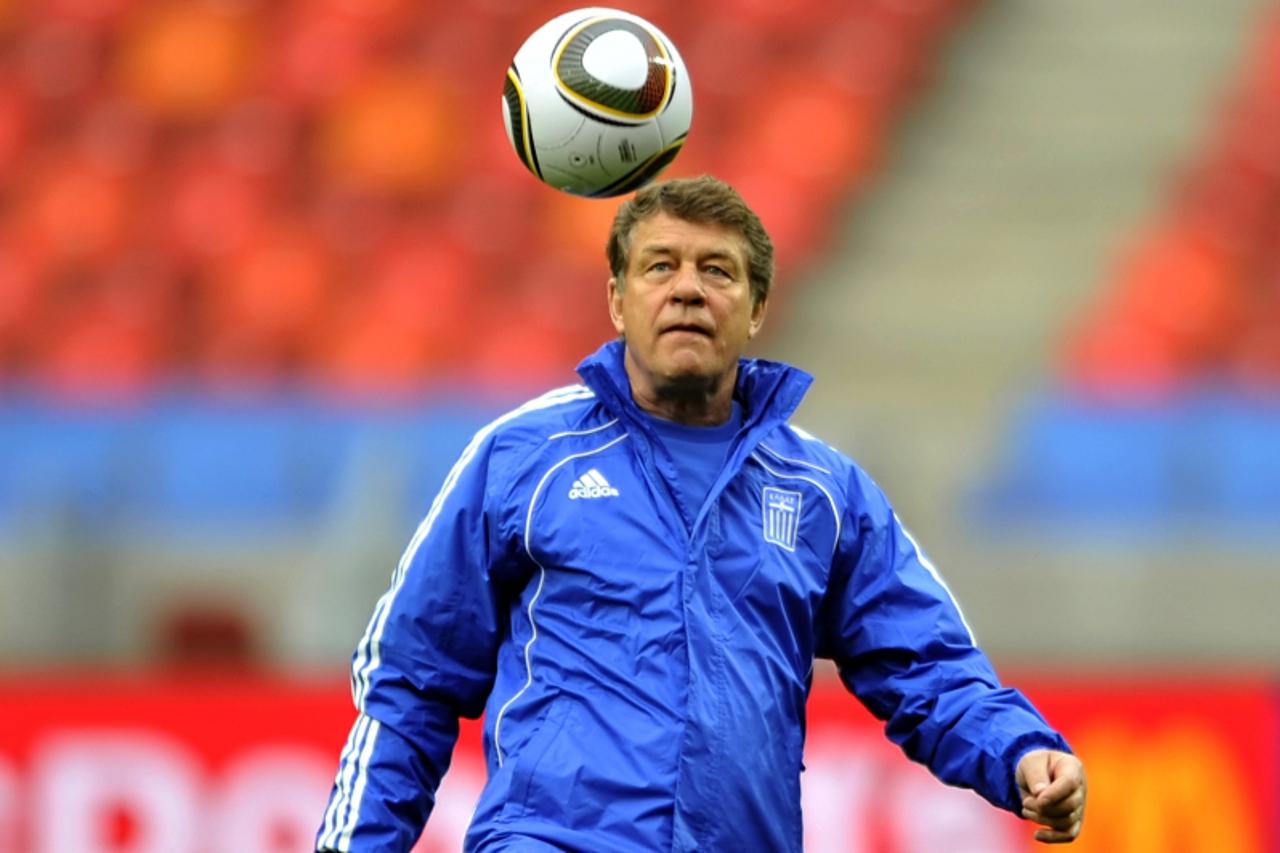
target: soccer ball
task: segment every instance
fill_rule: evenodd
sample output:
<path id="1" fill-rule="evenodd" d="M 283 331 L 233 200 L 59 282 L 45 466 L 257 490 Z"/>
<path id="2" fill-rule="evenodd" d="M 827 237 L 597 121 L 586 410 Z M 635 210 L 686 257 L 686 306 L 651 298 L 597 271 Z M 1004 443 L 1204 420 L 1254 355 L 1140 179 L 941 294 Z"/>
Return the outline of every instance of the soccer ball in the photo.
<path id="1" fill-rule="evenodd" d="M 503 118 L 508 138 L 521 162 L 539 179 L 555 188 L 581 196 L 610 197 L 634 191 L 658 175 L 677 156 L 687 136 L 692 116 L 692 94 L 685 64 L 669 38 L 646 20 L 625 12 L 604 8 L 585 8 L 556 17 L 532 33 L 517 52 L 507 74 L 503 97 Z"/>

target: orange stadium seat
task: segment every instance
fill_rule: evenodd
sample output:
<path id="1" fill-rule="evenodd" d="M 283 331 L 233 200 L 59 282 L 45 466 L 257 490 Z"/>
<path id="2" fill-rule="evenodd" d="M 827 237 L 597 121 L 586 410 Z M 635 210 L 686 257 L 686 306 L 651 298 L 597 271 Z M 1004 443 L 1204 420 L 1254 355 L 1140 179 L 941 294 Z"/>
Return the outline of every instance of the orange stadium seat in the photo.
<path id="1" fill-rule="evenodd" d="M 41 259 L 30 247 L 11 238 L 0 237 L 0 377 L 20 371 L 26 364 L 38 324 L 37 320 L 47 296 L 42 292 L 48 285 L 48 278 L 44 273 Z"/>
<path id="2" fill-rule="evenodd" d="M 169 174 L 162 177 L 153 202 L 158 209 L 164 246 L 175 258 L 195 264 L 202 264 L 226 255 L 243 251 L 254 235 L 262 232 L 272 220 L 273 213 L 265 179 L 226 167 L 210 157 L 192 157 L 189 162 L 175 164 Z"/>
<path id="3" fill-rule="evenodd" d="M 246 8 L 231 4 L 169 2 L 141 5 L 135 17 L 128 22 L 115 69 L 123 91 L 133 96 L 160 117 L 180 120 L 207 117 L 222 111 L 249 92 L 256 55 L 257 22 Z"/>
<path id="4" fill-rule="evenodd" d="M 461 141 L 471 135 L 466 125 L 467 115 L 453 104 L 446 91 L 431 78 L 430 70 L 407 67 L 386 67 L 356 80 L 338 94 L 322 118 L 315 142 L 315 158 L 339 183 L 374 192 L 415 194 L 435 189 L 454 173 Z"/>
<path id="5" fill-rule="evenodd" d="M 8 184 L 24 155 L 24 150 L 33 120 L 33 107 L 30 95 L 10 76 L 5 76 L 0 71 L 0 185 Z"/>
<path id="6" fill-rule="evenodd" d="M 14 226 L 21 239 L 40 253 L 47 255 L 55 265 L 98 265 L 111 258 L 127 239 L 135 187 L 121 175 L 115 174 L 75 152 L 51 151 L 38 159 L 18 181 L 23 203 L 15 207 Z"/>
<path id="7" fill-rule="evenodd" d="M 56 296 L 47 316 L 44 332 L 34 344 L 38 357 L 37 377 L 54 393 L 78 396 L 106 393 L 114 396 L 144 393 L 165 371 L 166 338 L 172 333 L 169 276 L 150 268 L 151 264 L 143 257 L 122 262 L 85 280 L 67 282 Z"/>
<path id="8" fill-rule="evenodd" d="M 129 12 L 139 5 L 142 0 L 44 0 L 41 4 L 43 14 L 53 19 L 71 21 L 102 27 L 115 25 Z"/>
<path id="9" fill-rule="evenodd" d="M 284 10 L 268 34 L 273 48 L 260 58 L 264 78 L 262 86 L 266 92 L 301 107 L 324 102 L 336 95 L 346 82 L 364 73 L 378 62 L 371 31 L 353 25 L 348 16 L 338 14 L 325 4 L 294 3 Z"/>
<path id="10" fill-rule="evenodd" d="M 280 221 L 253 237 L 245 248 L 212 265 L 210 275 L 200 282 L 197 310 L 201 335 L 195 359 L 200 374 L 216 381 L 218 385 L 233 384 L 241 372 L 250 382 L 271 381 L 295 372 L 313 358 L 322 322 L 326 320 L 334 274 L 330 250 L 315 232 L 296 222 Z"/>
<path id="11" fill-rule="evenodd" d="M 337 308 L 336 316 L 321 345 L 316 374 L 343 390 L 368 390 L 404 393 L 412 391 L 423 376 L 463 368 L 473 325 L 469 320 L 477 319 L 475 294 L 470 281 L 475 262 L 464 248 L 439 237 L 440 228 L 420 225 L 390 236 L 369 260 L 366 276 L 358 291 L 348 291 Z"/>

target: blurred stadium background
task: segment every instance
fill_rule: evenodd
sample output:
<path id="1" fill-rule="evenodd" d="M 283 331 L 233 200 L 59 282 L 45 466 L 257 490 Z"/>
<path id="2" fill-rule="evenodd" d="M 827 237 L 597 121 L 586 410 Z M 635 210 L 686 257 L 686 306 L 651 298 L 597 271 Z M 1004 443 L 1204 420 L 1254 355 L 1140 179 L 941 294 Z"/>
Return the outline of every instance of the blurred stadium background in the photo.
<path id="1" fill-rule="evenodd" d="M 567 380 L 576 361 L 607 337 L 602 239 L 616 203 L 572 199 L 538 185 L 511 154 L 500 125 L 500 80 L 517 45 L 565 3 L 483 0 L 446 4 L 385 0 L 0 0 L 0 851 L 307 850 L 350 718 L 344 665 L 415 523 L 470 432 L 516 401 Z M 900 0 L 691 3 L 639 0 L 626 7 L 657 22 L 681 47 L 695 84 L 695 126 L 671 176 L 713 172 L 737 185 L 779 243 L 780 278 L 761 355 L 793 360 L 819 377 L 797 421 L 858 458 L 881 482 L 945 574 L 995 661 L 1066 731 L 1091 770 L 1092 809 L 1079 849 L 1103 851 L 1274 851 L 1280 784 L 1280 5 L 1254 0 L 1202 4 Z M 815 688 L 805 794 L 810 850 L 1029 850 L 1031 832 L 970 796 L 944 789 L 887 749 L 866 714 L 823 678 Z M 454 850 L 482 775 L 470 727 L 422 850 Z"/>

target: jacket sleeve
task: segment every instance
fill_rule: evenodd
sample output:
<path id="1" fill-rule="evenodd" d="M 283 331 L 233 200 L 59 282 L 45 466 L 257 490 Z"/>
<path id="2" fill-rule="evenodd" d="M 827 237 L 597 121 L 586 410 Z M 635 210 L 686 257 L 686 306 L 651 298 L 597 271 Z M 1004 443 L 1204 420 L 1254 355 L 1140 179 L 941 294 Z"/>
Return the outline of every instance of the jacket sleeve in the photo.
<path id="1" fill-rule="evenodd" d="M 886 727 L 887 736 L 947 784 L 974 789 L 991 803 L 1020 814 L 1021 808 L 1015 780 L 1016 762 L 1029 750 L 1039 748 L 1070 749 L 1021 693 L 1001 685 L 987 657 L 980 649 L 944 581 L 900 521 L 880 489 L 856 468 L 851 478 L 849 503 L 819 626 L 819 655 L 834 659 L 843 682 Z"/>
<path id="2" fill-rule="evenodd" d="M 414 845 L 434 804 L 435 792 L 449 764 L 457 736 L 459 717 L 478 718 L 492 687 L 501 632 L 502 571 L 509 566 L 500 520 L 490 508 L 497 478 L 490 440 L 481 435 L 468 446 L 450 473 L 397 565 L 388 591 L 381 597 L 352 659 L 351 682 L 357 717 L 341 755 L 339 768 L 316 843 L 318 850 L 357 851 L 407 851 Z"/>

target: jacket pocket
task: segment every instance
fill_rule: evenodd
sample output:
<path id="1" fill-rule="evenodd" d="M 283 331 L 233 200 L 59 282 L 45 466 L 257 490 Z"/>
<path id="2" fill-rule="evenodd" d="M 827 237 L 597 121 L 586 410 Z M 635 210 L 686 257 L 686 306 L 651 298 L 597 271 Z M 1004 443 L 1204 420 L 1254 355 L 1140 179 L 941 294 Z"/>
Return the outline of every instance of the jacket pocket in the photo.
<path id="1" fill-rule="evenodd" d="M 502 810 L 503 817 L 518 817 L 526 815 L 535 810 L 530 808 L 530 796 L 539 767 L 556 740 L 562 734 L 569 704 L 557 694 L 551 701 L 545 713 L 537 722 L 536 729 L 516 754 L 508 759 L 511 763 L 509 797 Z"/>

